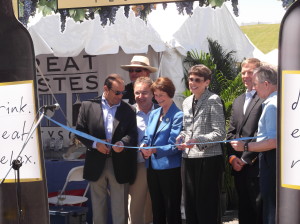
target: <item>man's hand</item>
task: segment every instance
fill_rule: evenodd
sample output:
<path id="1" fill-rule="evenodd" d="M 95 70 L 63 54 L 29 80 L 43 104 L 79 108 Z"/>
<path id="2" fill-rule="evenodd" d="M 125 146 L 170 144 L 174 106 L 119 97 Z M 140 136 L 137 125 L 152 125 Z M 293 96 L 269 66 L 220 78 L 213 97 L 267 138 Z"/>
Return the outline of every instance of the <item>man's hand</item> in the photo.
<path id="1" fill-rule="evenodd" d="M 112 148 L 115 152 L 119 153 L 123 151 L 124 147 L 124 145 L 122 141 L 119 141 L 115 143 L 113 147 L 112 145 Z"/>
<path id="2" fill-rule="evenodd" d="M 243 167 L 245 164 L 241 159 L 236 157 L 236 159 L 235 157 L 231 163 L 232 166 L 235 171 L 241 171 Z"/>
<path id="3" fill-rule="evenodd" d="M 108 147 L 106 147 L 108 146 L 102 143 L 97 142 L 96 145 L 96 149 L 101 153 L 105 154 L 109 154 L 109 150 L 110 151 Z M 104 139 L 102 140 L 107 142 L 107 139 Z"/>
<path id="4" fill-rule="evenodd" d="M 232 147 L 235 151 L 244 151 L 244 147 L 245 143 L 244 141 L 231 141 L 230 143 Z"/>

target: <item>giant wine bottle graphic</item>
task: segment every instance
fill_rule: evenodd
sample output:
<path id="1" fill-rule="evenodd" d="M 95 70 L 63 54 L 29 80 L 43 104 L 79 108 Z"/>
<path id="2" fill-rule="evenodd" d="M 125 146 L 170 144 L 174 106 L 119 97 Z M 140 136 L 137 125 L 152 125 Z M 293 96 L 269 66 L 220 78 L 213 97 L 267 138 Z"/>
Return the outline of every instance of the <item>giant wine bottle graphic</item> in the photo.
<path id="1" fill-rule="evenodd" d="M 35 74 L 35 59 L 32 40 L 29 34 L 24 26 L 18 22 L 14 15 L 11 0 L 0 0 L 0 103 L 0 177 L 0 223 L 10 224 L 21 223 L 32 224 L 49 223 L 49 216 L 43 154 L 41 150 L 40 136 L 39 129 L 29 139 L 29 133 L 30 127 L 35 119 L 37 104 Z M 14 159 L 19 159 L 21 166 L 19 169 L 19 182 L 15 181 L 14 174 L 16 171 L 10 168 Z M 18 157 L 20 150 L 28 142 L 24 148 L 23 153 Z"/>
<path id="2" fill-rule="evenodd" d="M 300 137 L 300 105 L 299 101 L 300 93 L 300 1 L 298 0 L 288 9 L 281 23 L 279 41 L 279 65 L 278 69 L 279 75 L 279 95 L 278 106 L 279 110 L 278 115 L 278 148 L 277 153 L 278 163 L 278 170 L 277 174 L 278 178 L 277 203 L 277 224 L 283 224 L 300 223 Z"/>

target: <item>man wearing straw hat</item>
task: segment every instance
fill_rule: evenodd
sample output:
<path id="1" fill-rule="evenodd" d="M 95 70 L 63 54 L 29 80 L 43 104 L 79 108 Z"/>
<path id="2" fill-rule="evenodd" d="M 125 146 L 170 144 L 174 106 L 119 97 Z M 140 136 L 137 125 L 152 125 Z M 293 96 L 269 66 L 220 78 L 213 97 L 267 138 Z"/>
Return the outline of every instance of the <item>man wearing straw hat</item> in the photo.
<path id="1" fill-rule="evenodd" d="M 129 77 L 131 81 L 130 83 L 125 86 L 125 91 L 127 92 L 123 95 L 123 99 L 128 100 L 128 103 L 133 105 L 134 103 L 135 105 L 135 98 L 134 94 L 133 85 L 137 78 L 142 77 L 149 77 L 150 73 L 154 73 L 157 72 L 157 68 L 155 67 L 150 66 L 149 60 L 147 57 L 139 55 L 135 55 L 132 59 L 130 64 L 128 65 L 121 65 L 120 67 L 125 70 L 129 72 Z"/>

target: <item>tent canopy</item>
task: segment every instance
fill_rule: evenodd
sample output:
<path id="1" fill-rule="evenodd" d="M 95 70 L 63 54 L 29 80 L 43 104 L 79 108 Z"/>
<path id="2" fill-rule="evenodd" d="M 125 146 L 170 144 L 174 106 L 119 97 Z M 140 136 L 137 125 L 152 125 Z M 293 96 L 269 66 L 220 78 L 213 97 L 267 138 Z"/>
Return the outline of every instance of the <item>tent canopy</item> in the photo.
<path id="1" fill-rule="evenodd" d="M 115 24 L 102 27 L 100 23 L 99 15 L 96 15 L 95 19 L 86 21 L 82 23 L 76 23 L 72 20 L 68 19 L 66 25 L 66 29 L 62 34 L 60 30 L 60 20 L 59 15 L 55 15 L 44 17 L 34 25 L 29 28 L 34 44 L 36 55 L 43 54 L 53 54 L 60 57 L 75 56 L 79 54 L 82 50 L 91 55 L 96 55 L 117 54 L 121 47 L 126 54 L 139 54 L 148 52 L 148 47 L 151 46 L 154 51 L 159 52 L 165 51 L 167 46 L 170 48 L 176 48 L 181 55 L 185 56 L 187 51 L 194 50 L 208 52 L 208 45 L 207 38 L 209 37 L 221 44 L 222 47 L 228 51 L 236 51 L 236 58 L 241 61 L 246 57 L 252 57 L 254 48 L 242 32 L 231 14 L 225 4 L 220 8 L 214 9 L 210 7 L 195 7 L 192 17 L 178 15 L 177 9 L 169 2 L 167 9 L 158 8 L 157 17 L 164 16 L 154 22 L 153 18 L 146 22 L 136 17 L 131 11 L 128 18 L 125 17 L 123 7 L 117 12 Z M 152 20 L 156 27 L 151 25 Z M 174 25 L 174 22 L 179 25 Z"/>
<path id="2" fill-rule="evenodd" d="M 126 54 L 134 54 L 147 53 L 149 45 L 157 52 L 165 51 L 166 45 L 161 39 L 158 33 L 154 30 L 150 24 L 147 24 L 142 20 L 134 16 L 134 14 L 130 13 L 129 18 L 126 18 L 123 10 L 118 10 L 115 23 L 110 26 L 102 27 L 100 23 L 99 15 L 96 15 L 94 20 L 89 20 L 82 23 L 76 23 L 71 19 L 67 20 L 65 31 L 62 34 L 60 27 L 60 19 L 59 15 L 54 15 L 41 18 L 41 20 L 29 28 L 29 31 L 33 40 L 36 55 L 43 54 L 53 54 L 56 56 L 61 57 L 78 56 L 84 49 L 87 54 L 95 55 L 118 54 L 120 46 Z"/>

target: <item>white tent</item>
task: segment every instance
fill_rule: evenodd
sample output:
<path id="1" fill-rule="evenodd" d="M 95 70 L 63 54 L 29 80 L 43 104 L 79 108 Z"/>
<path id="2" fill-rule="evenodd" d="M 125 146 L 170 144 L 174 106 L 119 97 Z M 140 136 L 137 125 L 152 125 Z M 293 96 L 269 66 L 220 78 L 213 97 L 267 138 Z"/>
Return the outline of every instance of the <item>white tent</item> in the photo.
<path id="1" fill-rule="evenodd" d="M 254 49 L 245 36 L 228 10 L 225 4 L 220 8 L 213 9 L 209 7 L 203 8 L 197 7 L 194 11 L 193 15 L 189 18 L 184 23 L 173 36 L 174 38 L 174 47 L 183 55 L 185 55 L 187 51 L 194 50 L 208 52 L 208 44 L 207 39 L 208 37 L 214 40 L 217 40 L 220 45 L 227 51 L 232 51 L 232 50 L 236 52 L 235 56 L 240 62 L 246 57 L 251 57 Z"/>
<path id="2" fill-rule="evenodd" d="M 270 53 L 265 54 L 265 61 L 273 65 L 277 66 L 278 64 L 278 53 L 279 55 L 278 49 L 275 49 L 269 52 Z"/>

